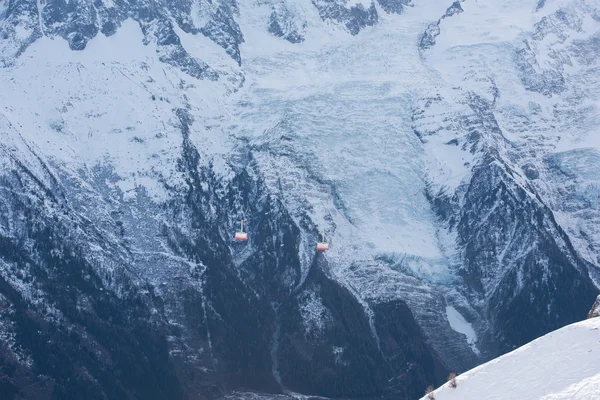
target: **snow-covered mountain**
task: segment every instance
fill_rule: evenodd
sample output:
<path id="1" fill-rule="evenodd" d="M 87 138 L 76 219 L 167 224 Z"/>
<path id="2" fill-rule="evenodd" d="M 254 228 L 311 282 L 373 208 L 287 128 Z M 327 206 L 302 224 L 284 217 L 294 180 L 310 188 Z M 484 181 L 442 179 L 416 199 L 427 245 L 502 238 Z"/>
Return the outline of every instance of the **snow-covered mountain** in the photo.
<path id="1" fill-rule="evenodd" d="M 255 392 L 350 398 L 417 399 L 428 384 L 440 384 L 451 370 L 463 371 L 586 316 L 600 286 L 600 182 L 594 169 L 599 162 L 600 2 L 593 0 L 503 1 L 381 0 L 192 0 L 170 1 L 0 0 L 0 389 L 14 398 L 244 398 Z M 234 243 L 233 234 L 240 219 L 248 219 L 249 242 Z M 319 231 L 324 231 L 332 249 L 325 254 L 314 251 Z"/>
<path id="2" fill-rule="evenodd" d="M 545 335 L 509 353 L 464 373 L 456 377 L 456 387 L 452 388 L 449 383 L 432 392 L 436 400 L 477 400 L 482 398 L 493 400 L 593 400 L 598 398 L 600 391 L 600 358 L 597 353 L 600 349 L 600 317 L 570 325 Z M 421 400 L 427 400 L 429 396 L 425 396 Z"/>

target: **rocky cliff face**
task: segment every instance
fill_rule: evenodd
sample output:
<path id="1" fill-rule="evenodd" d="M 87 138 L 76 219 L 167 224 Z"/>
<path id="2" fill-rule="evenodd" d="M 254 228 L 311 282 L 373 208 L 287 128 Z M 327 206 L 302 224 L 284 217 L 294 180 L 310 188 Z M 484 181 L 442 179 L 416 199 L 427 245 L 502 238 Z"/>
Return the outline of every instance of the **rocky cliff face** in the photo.
<path id="1" fill-rule="evenodd" d="M 464 135 L 444 145 L 456 147 L 476 158 L 469 183 L 462 183 L 452 195 L 442 188 L 432 186 L 431 199 L 438 214 L 447 227 L 447 234 L 455 238 L 458 248 L 454 256 L 458 262 L 456 272 L 462 277 L 465 287 L 462 291 L 487 319 L 484 336 L 479 340 L 490 353 L 504 352 L 530 341 L 544 333 L 547 326 L 559 327 L 582 318 L 581 312 L 574 320 L 567 310 L 584 310 L 584 302 L 593 297 L 597 289 L 589 278 L 590 270 L 595 268 L 575 251 L 568 236 L 556 221 L 552 212 L 540 197 L 524 172 L 516 172 L 497 147 L 503 140 L 502 131 L 493 113 L 494 104 L 470 92 L 465 100 L 470 116 L 461 121 L 456 121 L 464 130 Z M 436 132 L 420 129 L 442 99 L 434 98 L 425 103 L 415 116 L 416 133 L 426 142 L 435 140 Z M 572 292 L 583 296 L 571 297 Z"/>
<path id="2" fill-rule="evenodd" d="M 461 371 L 584 316 L 598 291 L 597 183 L 593 173 L 597 150 L 593 137 L 597 57 L 598 7 L 591 3 L 537 4 L 528 9 L 504 2 L 489 9 L 470 1 L 439 4 L 399 1 L 284 1 L 247 3 L 233 1 L 127 2 L 34 2 L 0 1 L 0 390 L 12 399 L 79 398 L 174 399 L 261 398 L 253 392 L 288 398 L 296 393 L 337 398 L 416 399 L 428 385 L 441 383 L 450 370 Z M 518 33 L 490 21 L 485 15 L 529 15 L 535 23 L 519 20 Z M 237 220 L 248 219 L 249 242 L 233 242 Z M 325 230 L 332 250 L 317 254 L 314 246 L 320 231 Z"/>
<path id="3" fill-rule="evenodd" d="M 575 305 L 567 293 L 587 293 L 584 297 L 591 300 L 596 290 L 597 258 L 584 248 L 593 245 L 595 235 L 589 225 L 595 214 L 594 191 L 595 184 L 574 159 L 561 153 L 597 152 L 590 140 L 588 150 L 566 150 L 580 147 L 582 138 L 593 129 L 585 117 L 579 122 L 576 134 L 567 123 L 576 114 L 580 115 L 586 94 L 572 87 L 588 79 L 589 64 L 582 60 L 581 43 L 589 43 L 588 35 L 594 36 L 597 31 L 597 5 L 589 2 L 565 5 L 539 3 L 534 12 L 536 20 L 532 27 L 520 32 L 514 42 L 494 37 L 486 41 L 487 49 L 494 49 L 490 58 L 512 60 L 511 65 L 476 64 L 460 73 L 451 58 L 458 57 L 474 60 L 484 51 L 465 37 L 457 41 L 466 44 L 466 49 L 450 49 L 443 35 L 452 36 L 470 19 L 468 14 L 482 11 L 463 2 L 460 13 L 450 12 L 436 24 L 436 35 L 423 35 L 422 54 L 426 57 L 441 56 L 438 64 L 451 70 L 445 76 L 457 83 L 451 93 L 440 94 L 425 102 L 416 115 L 416 131 L 430 147 L 441 144 L 447 148 L 454 147 L 461 157 L 462 165 L 435 158 L 463 175 L 449 183 L 438 180 L 432 186 L 432 198 L 440 216 L 448 222 L 448 234 L 465 245 L 459 252 L 451 252 L 461 265 L 458 270 L 467 284 L 483 295 L 479 301 L 473 300 L 471 304 L 485 304 L 493 327 L 494 342 L 504 350 L 520 345 L 541 334 L 536 327 L 550 325 L 557 327 L 582 318 L 559 321 L 561 312 L 550 312 L 553 307 L 583 308 L 583 304 Z M 586 195 L 573 195 L 579 199 L 575 207 L 564 190 L 565 177 L 560 168 L 569 169 L 571 178 L 578 182 L 575 191 Z M 529 326 L 518 334 L 503 332 L 504 326 Z M 431 130 L 429 124 L 443 115 L 447 118 L 440 126 Z M 517 12 L 506 5 L 500 5 L 495 12 Z M 562 274 L 564 279 L 545 278 L 549 274 Z M 588 47 L 592 54 L 597 53 L 598 47 Z M 517 101 L 515 96 L 523 96 L 523 101 Z M 569 36 L 575 32 L 580 36 L 576 38 Z M 464 174 L 471 176 L 467 184 Z M 467 29 L 479 29 L 477 24 Z M 456 10 L 456 3 L 449 10 Z"/>
<path id="4" fill-rule="evenodd" d="M 598 298 L 597 298 L 589 313 L 588 314 L 588 319 L 590 318 L 594 318 L 600 316 L 600 297 Z"/>

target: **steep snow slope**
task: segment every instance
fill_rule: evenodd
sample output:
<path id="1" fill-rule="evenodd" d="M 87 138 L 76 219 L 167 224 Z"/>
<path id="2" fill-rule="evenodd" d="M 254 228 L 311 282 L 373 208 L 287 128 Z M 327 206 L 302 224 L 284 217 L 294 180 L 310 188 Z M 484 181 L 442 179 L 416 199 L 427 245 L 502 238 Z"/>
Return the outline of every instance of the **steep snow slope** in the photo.
<path id="1" fill-rule="evenodd" d="M 492 361 L 459 375 L 456 380 L 457 388 L 450 388 L 447 384 L 433 392 L 436 400 L 469 400 L 473 399 L 500 400 L 596 400 L 600 392 L 600 358 L 597 354 L 600 350 L 600 318 L 594 318 L 561 328 Z M 427 395 L 421 399 L 427 400 Z"/>

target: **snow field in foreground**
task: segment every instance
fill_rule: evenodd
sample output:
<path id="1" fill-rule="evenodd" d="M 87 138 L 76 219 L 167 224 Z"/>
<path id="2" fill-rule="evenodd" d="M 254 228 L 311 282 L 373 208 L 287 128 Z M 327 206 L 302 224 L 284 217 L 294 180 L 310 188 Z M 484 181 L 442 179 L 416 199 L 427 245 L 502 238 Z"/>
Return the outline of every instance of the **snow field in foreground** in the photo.
<path id="1" fill-rule="evenodd" d="M 457 388 L 453 389 L 446 384 L 434 392 L 436 400 L 568 400 L 600 400 L 600 318 L 594 318 L 570 325 L 539 338 L 507 354 L 462 374 L 457 377 Z"/>

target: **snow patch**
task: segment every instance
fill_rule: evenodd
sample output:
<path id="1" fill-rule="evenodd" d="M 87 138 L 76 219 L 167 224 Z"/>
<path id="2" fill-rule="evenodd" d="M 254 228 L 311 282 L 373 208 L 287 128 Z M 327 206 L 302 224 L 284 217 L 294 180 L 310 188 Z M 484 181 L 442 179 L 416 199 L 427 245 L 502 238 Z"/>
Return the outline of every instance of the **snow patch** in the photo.
<path id="1" fill-rule="evenodd" d="M 475 353 L 478 354 L 480 353 L 476 346 L 477 338 L 476 334 L 471 324 L 465 320 L 465 319 L 455 308 L 451 306 L 446 306 L 446 314 L 448 321 L 450 325 L 453 330 L 466 336 L 467 341 Z"/>
<path id="2" fill-rule="evenodd" d="M 31 35 L 33 31 L 29 29 L 28 29 L 22 25 L 17 25 L 15 28 L 15 34 L 17 39 L 23 40 L 27 38 Z"/>

